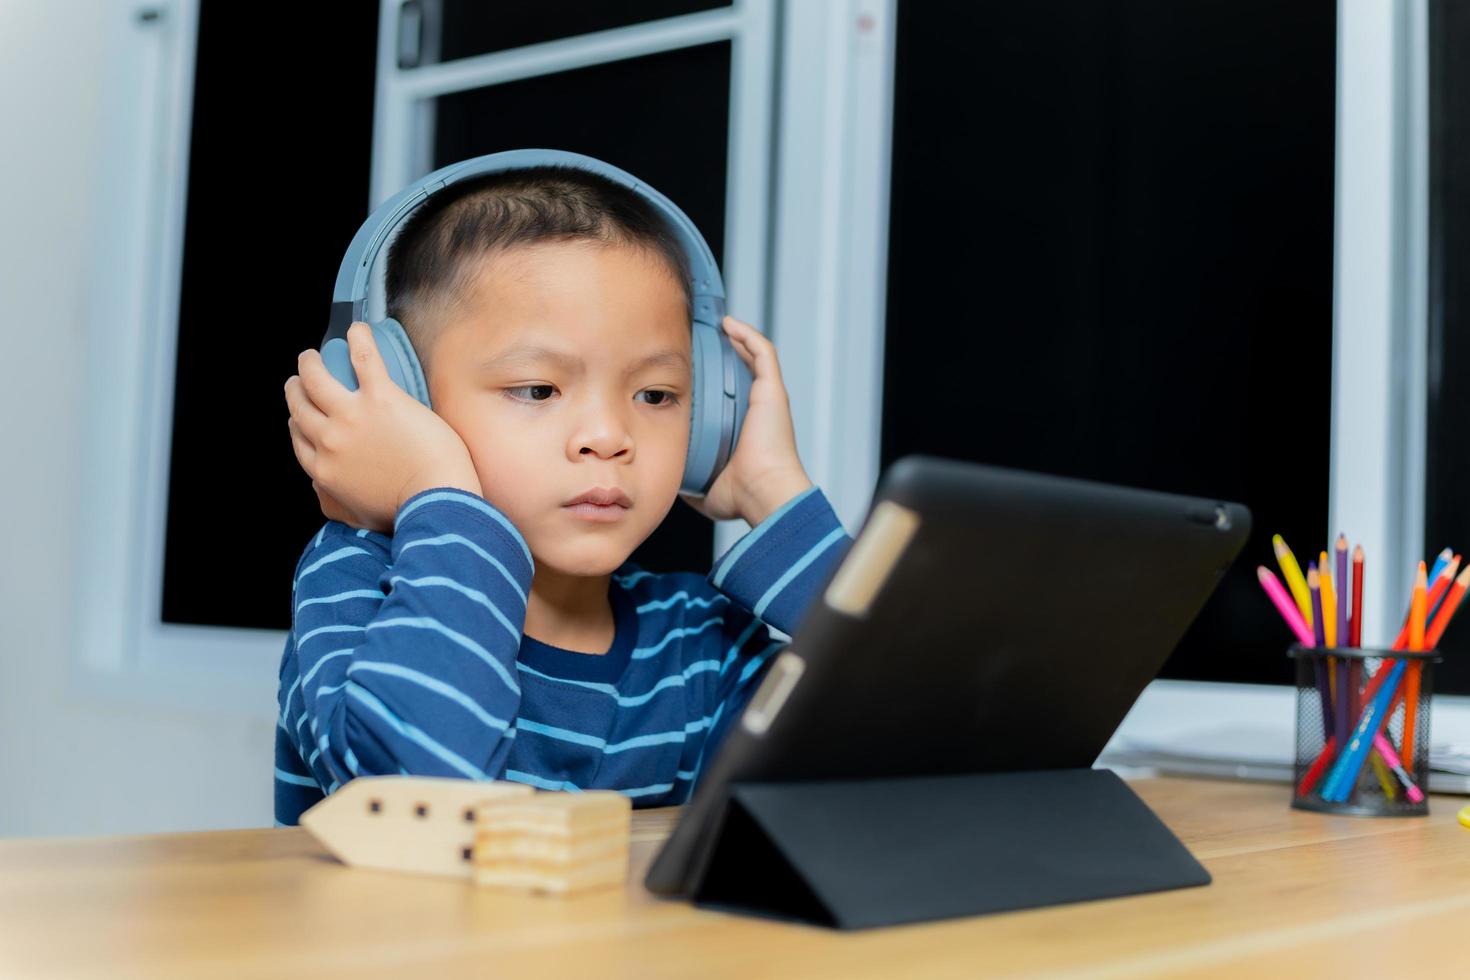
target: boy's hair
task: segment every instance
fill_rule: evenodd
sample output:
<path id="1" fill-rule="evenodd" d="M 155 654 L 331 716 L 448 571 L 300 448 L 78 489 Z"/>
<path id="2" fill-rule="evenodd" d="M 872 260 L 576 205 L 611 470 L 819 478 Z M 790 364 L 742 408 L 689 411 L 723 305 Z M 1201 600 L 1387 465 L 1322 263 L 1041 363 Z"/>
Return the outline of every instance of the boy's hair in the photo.
<path id="1" fill-rule="evenodd" d="M 584 240 L 609 245 L 632 245 L 665 262 L 683 292 L 686 310 L 692 312 L 692 292 L 687 258 L 662 215 L 638 194 L 601 176 L 566 166 L 544 166 L 503 172 L 464 180 L 434 195 L 408 218 L 389 247 L 385 281 L 387 315 L 401 322 L 421 359 L 426 359 L 436 333 L 448 315 L 462 310 L 462 301 L 480 268 L 479 260 L 512 247 L 540 242 Z"/>

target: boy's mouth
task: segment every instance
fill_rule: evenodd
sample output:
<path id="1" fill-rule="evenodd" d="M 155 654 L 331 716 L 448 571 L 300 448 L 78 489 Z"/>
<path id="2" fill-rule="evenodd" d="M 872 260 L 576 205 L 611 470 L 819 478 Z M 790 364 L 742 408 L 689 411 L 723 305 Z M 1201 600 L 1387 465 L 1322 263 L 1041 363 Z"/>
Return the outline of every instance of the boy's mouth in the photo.
<path id="1" fill-rule="evenodd" d="M 619 520 L 632 505 L 632 501 L 622 489 L 596 487 L 579 495 L 564 503 L 563 508 L 577 518 L 597 522 L 607 522 Z"/>

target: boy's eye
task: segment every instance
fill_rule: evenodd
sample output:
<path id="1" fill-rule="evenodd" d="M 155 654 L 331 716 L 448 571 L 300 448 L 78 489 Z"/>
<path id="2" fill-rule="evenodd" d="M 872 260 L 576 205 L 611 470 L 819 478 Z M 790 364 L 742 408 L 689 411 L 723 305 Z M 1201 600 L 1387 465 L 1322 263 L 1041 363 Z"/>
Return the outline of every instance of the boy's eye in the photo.
<path id="1" fill-rule="evenodd" d="M 648 403 L 655 406 L 677 404 L 678 399 L 673 392 L 657 389 L 650 389 L 639 393 L 643 395 L 658 396 Z"/>
<path id="2" fill-rule="evenodd" d="M 548 400 L 555 390 L 555 386 L 548 384 L 539 384 L 514 387 L 504 389 L 509 396 L 518 400 L 538 402 Z M 523 398 L 517 398 L 513 393 L 520 392 L 529 393 Z"/>

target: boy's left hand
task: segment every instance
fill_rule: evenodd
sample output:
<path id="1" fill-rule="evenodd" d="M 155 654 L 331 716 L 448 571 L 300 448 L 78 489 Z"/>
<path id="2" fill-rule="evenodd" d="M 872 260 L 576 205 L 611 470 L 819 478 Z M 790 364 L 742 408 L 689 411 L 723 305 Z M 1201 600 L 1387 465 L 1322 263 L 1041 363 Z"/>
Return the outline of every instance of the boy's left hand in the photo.
<path id="1" fill-rule="evenodd" d="M 735 351 L 752 371 L 753 379 L 747 410 L 733 455 L 703 498 L 681 493 L 681 498 L 691 507 L 713 520 L 741 518 L 753 527 L 792 498 L 813 485 L 798 457 L 789 402 L 773 343 L 752 326 L 727 315 L 721 323 Z"/>

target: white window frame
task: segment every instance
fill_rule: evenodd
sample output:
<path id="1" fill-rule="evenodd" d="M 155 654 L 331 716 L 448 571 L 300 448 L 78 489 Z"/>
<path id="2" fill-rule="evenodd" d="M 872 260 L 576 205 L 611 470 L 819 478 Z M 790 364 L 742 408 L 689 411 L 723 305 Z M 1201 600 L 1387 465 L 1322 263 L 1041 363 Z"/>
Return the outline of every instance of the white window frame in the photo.
<path id="1" fill-rule="evenodd" d="M 77 562 L 77 605 L 68 684 L 73 697 L 216 717 L 268 719 L 275 713 L 276 673 L 287 635 L 285 631 L 166 624 L 160 618 L 179 299 L 199 0 L 175 0 L 146 28 L 135 21 L 135 5 L 118 1 L 113 15 L 133 21 L 135 33 L 118 42 L 106 72 L 103 151 L 111 162 L 103 171 L 88 303 L 82 506 Z M 733 42 L 724 274 L 731 313 L 755 321 L 765 316 L 776 1 L 740 0 L 733 7 L 675 17 L 414 69 L 398 69 L 396 52 L 397 3 L 382 0 L 369 209 L 427 170 L 426 97 L 724 39 Z M 744 528 L 743 522 L 720 522 L 715 550 L 726 548 Z M 259 588 L 260 601 L 288 602 L 288 582 Z"/>

